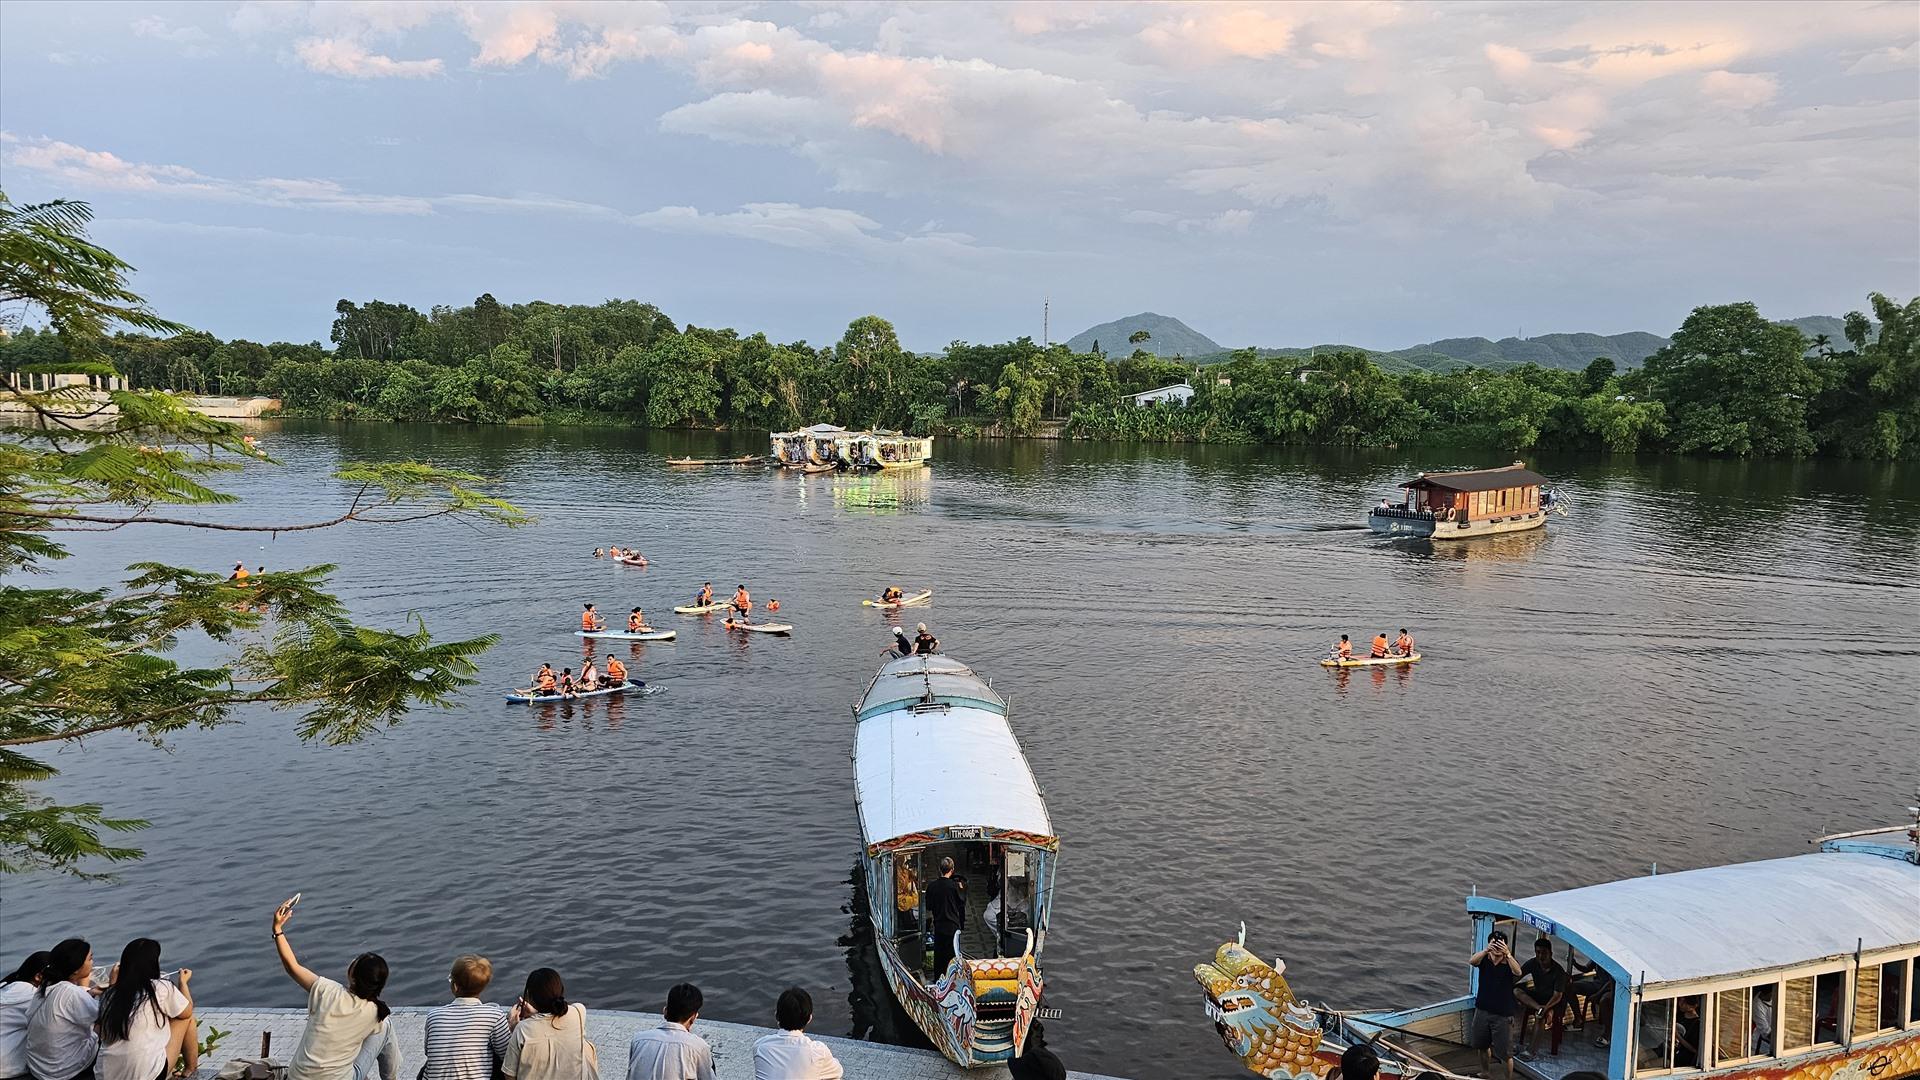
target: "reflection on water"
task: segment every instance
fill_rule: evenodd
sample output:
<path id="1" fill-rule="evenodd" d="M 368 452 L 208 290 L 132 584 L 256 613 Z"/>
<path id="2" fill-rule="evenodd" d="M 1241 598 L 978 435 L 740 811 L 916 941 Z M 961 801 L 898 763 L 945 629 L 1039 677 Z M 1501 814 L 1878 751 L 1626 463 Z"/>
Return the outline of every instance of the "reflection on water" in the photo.
<path id="1" fill-rule="evenodd" d="M 1234 1077 L 1186 973 L 1245 920 L 1262 953 L 1284 954 L 1297 989 L 1338 1006 L 1409 1005 L 1458 990 L 1468 892 L 1521 896 L 1645 871 L 1798 853 L 1809 835 L 1890 820 L 1909 793 L 1913 718 L 1918 715 L 1920 487 L 1910 466 L 1544 455 L 1528 462 L 1572 498 L 1573 513 L 1539 531 L 1440 545 L 1386 542 L 1363 529 L 1365 509 L 1418 471 L 1505 464 L 1505 456 L 1434 450 L 1336 450 L 940 440 L 933 468 L 852 477 L 666 468 L 665 456 L 722 457 L 764 450 L 757 434 L 285 423 L 265 438 L 287 465 L 233 478 L 243 503 L 204 511 L 254 523 L 315 520 L 337 513 L 346 493 L 327 475 L 343 461 L 413 457 L 486 476 L 540 520 L 526 529 L 474 531 L 438 524 L 234 537 L 124 530 L 90 537 L 45 580 L 91 588 L 144 558 L 202 567 L 338 565 L 337 589 L 361 622 L 395 627 L 417 612 L 439 636 L 501 636 L 458 702 L 344 749 L 300 746 L 280 713 L 177 737 L 173 753 L 105 737 L 62 757 L 52 797 L 95 797 L 156 822 L 117 887 L 38 878 L 6 882 L 4 943 L 161 936 L 208 1005 L 299 1005 L 257 928 L 272 904 L 301 889 L 301 954 L 331 965 L 374 947 L 392 964 L 389 1002 L 440 1001 L 449 957 L 484 952 L 508 989 L 531 967 L 552 964 L 591 1008 L 656 1008 L 674 981 L 699 982 L 712 1019 L 763 1023 L 781 986 L 809 986 L 822 1030 L 906 1039 L 845 879 L 860 833 L 852 798 L 850 705 L 878 664 L 892 624 L 926 621 L 952 654 L 994 674 L 1060 835 L 1066 864 L 1047 946 L 1049 1040 L 1075 1068 L 1133 1076 Z M 527 707 L 499 699 L 538 665 L 614 656 L 662 692 Z M 728 633 L 717 618 L 672 614 L 705 580 L 780 599 L 792 639 Z M 1409 668 L 1321 669 L 1329 641 L 1411 629 L 1425 658 Z M 584 642 L 572 635 L 588 600 L 615 621 L 635 604 L 680 634 L 675 643 Z M 933 605 L 884 615 L 858 604 L 888 584 L 935 589 Z M 589 557 L 610 542 L 646 551 L 646 571 Z"/>
<path id="2" fill-rule="evenodd" d="M 837 941 L 844 949 L 849 982 L 847 998 L 852 1020 L 851 1037 L 930 1050 L 936 1049 L 898 1003 L 887 980 L 878 954 L 873 924 L 869 916 L 864 878 L 857 860 L 849 876 L 851 898 L 843 910 L 848 914 L 848 933 Z"/>

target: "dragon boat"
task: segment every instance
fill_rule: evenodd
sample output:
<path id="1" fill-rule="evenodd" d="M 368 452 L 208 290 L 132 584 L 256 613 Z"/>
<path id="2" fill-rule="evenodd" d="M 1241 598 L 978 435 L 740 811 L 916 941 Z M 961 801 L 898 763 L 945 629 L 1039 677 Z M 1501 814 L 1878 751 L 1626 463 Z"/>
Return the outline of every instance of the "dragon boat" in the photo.
<path id="1" fill-rule="evenodd" d="M 854 711 L 856 800 L 864 838 L 860 862 L 881 968 L 901 1008 L 950 1061 L 967 1068 L 1005 1063 L 1021 1052 L 1044 990 L 1039 960 L 1045 941 L 1059 844 L 1037 784 L 1008 722 L 1008 704 L 966 665 L 943 655 L 919 655 L 891 660 L 879 670 Z M 923 895 L 947 857 L 966 884 L 966 923 L 950 940 L 954 956 L 941 970 L 933 970 L 931 921 Z"/>
<path id="2" fill-rule="evenodd" d="M 1530 1024 L 1547 1023 L 1553 1049 L 1513 1061 L 1514 1072 L 1534 1080 L 1635 1080 L 1652 1077 L 1710 1080 L 1898 1080 L 1920 1076 L 1920 807 L 1913 824 L 1822 837 L 1815 853 L 1621 880 L 1510 901 L 1472 895 L 1465 904 L 1473 926 L 1471 951 L 1484 950 L 1495 931 L 1505 935 L 1515 956 L 1532 956 L 1541 941 L 1572 976 L 1566 998 L 1544 1018 L 1523 1013 L 1510 1019 L 1524 1036 Z M 1480 972 L 1472 968 L 1465 995 L 1422 1007 L 1386 1012 L 1340 1012 L 1295 998 L 1278 959 L 1269 964 L 1247 949 L 1245 925 L 1192 973 L 1205 992 L 1205 1010 L 1228 1049 L 1251 1071 L 1270 1080 L 1325 1080 L 1355 1043 L 1372 1044 L 1383 1078 L 1484 1075 L 1480 1052 L 1466 1045 Z"/>

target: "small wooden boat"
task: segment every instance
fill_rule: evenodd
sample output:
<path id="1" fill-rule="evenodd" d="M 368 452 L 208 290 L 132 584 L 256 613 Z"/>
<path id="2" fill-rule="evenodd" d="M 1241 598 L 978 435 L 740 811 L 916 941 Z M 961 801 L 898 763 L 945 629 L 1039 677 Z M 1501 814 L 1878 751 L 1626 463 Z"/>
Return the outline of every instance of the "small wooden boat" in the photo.
<path id="1" fill-rule="evenodd" d="M 932 590 L 928 589 L 904 598 L 898 601 L 888 601 L 870 598 L 862 600 L 862 605 L 884 610 L 893 610 L 904 607 L 925 605 L 931 602 Z"/>
<path id="2" fill-rule="evenodd" d="M 705 605 L 689 605 L 677 606 L 673 609 L 676 613 L 686 615 L 704 615 L 727 607 L 727 603 L 713 603 Z"/>
<path id="3" fill-rule="evenodd" d="M 605 687 L 590 691 L 582 691 L 569 694 L 532 694 L 525 690 L 506 691 L 504 696 L 509 703 L 547 704 L 570 700 L 591 698 L 623 693 L 629 690 L 644 687 L 646 683 L 629 680 L 616 686 Z"/>
<path id="4" fill-rule="evenodd" d="M 1418 662 L 1422 655 L 1417 651 L 1410 654 L 1399 656 L 1391 655 L 1379 658 L 1358 656 L 1343 660 L 1328 657 L 1318 661 L 1322 667 L 1345 668 L 1375 666 L 1398 666 Z"/>
<path id="5" fill-rule="evenodd" d="M 668 465 L 676 467 L 727 466 L 742 466 L 766 463 L 766 459 L 752 454 L 744 457 L 725 459 L 694 459 L 690 458 L 676 459 L 668 459 Z"/>
<path id="6" fill-rule="evenodd" d="M 815 474 L 826 473 L 836 471 L 837 466 L 831 463 L 810 463 L 801 467 L 800 471 L 804 474 Z"/>
<path id="7" fill-rule="evenodd" d="M 650 629 L 640 632 L 610 631 L 576 631 L 576 636 L 587 639 L 642 641 L 670 641 L 676 639 L 677 631 L 669 630 Z"/>
<path id="8" fill-rule="evenodd" d="M 783 635 L 791 634 L 795 627 L 791 624 L 781 623 L 747 623 L 730 618 L 725 623 L 726 629 L 757 633 Z"/>

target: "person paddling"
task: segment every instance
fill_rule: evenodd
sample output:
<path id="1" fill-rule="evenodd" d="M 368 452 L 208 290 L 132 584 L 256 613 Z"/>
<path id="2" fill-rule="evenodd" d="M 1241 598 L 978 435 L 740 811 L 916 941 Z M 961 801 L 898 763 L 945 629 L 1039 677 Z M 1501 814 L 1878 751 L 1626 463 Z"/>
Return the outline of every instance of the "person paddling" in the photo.
<path id="1" fill-rule="evenodd" d="M 558 680 L 549 663 L 543 664 L 541 670 L 535 675 L 534 686 L 537 694 L 543 696 L 552 696 L 558 692 Z"/>
<path id="2" fill-rule="evenodd" d="M 627 632 L 632 633 L 643 633 L 652 629 L 646 624 L 642 609 L 636 606 L 631 611 L 627 623 Z"/>
<path id="3" fill-rule="evenodd" d="M 626 684 L 628 675 L 625 665 L 616 657 L 609 657 L 606 667 L 606 680 L 610 687 L 618 688 Z"/>
<path id="4" fill-rule="evenodd" d="M 1392 650 L 1395 655 L 1402 656 L 1411 656 L 1414 650 L 1413 640 L 1406 628 L 1401 628 Z"/>
<path id="5" fill-rule="evenodd" d="M 700 591 L 696 593 L 694 605 L 701 607 L 711 607 L 714 603 L 714 593 L 711 581 L 709 581 L 704 583 Z"/>
<path id="6" fill-rule="evenodd" d="M 604 623 L 595 610 L 595 605 L 591 603 L 585 603 L 581 619 L 581 630 L 590 633 L 604 631 Z"/>
<path id="7" fill-rule="evenodd" d="M 1387 635 L 1380 631 L 1372 641 L 1370 654 L 1371 658 L 1378 659 L 1387 658 L 1389 645 Z"/>
<path id="8" fill-rule="evenodd" d="M 750 594 L 744 584 L 739 584 L 729 606 L 733 611 L 737 612 L 741 623 L 749 622 L 752 608 L 752 602 Z"/>
<path id="9" fill-rule="evenodd" d="M 1340 661 L 1351 660 L 1353 648 L 1349 635 L 1342 634 L 1333 649 L 1333 656 Z"/>

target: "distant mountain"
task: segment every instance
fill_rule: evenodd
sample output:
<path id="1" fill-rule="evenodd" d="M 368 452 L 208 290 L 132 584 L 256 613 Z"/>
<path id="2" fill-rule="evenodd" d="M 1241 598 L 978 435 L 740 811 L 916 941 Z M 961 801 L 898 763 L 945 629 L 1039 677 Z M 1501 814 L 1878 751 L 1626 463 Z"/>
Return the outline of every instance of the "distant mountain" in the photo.
<path id="1" fill-rule="evenodd" d="M 1598 357 L 1610 358 L 1621 371 L 1640 366 L 1646 358 L 1671 342 L 1667 337 L 1641 331 L 1607 335 L 1585 333 L 1547 334 L 1529 338 L 1508 337 L 1496 341 L 1481 337 L 1444 339 L 1387 352 L 1350 345 L 1326 344 L 1309 347 L 1256 348 L 1256 354 L 1265 358 L 1299 358 L 1342 350 L 1368 353 L 1379 368 L 1396 374 L 1416 371 L 1443 372 L 1470 367 L 1499 370 L 1530 364 L 1562 370 L 1581 370 Z M 1180 356 L 1203 365 L 1229 360 L 1232 353 L 1174 318 L 1145 313 L 1096 326 L 1067 342 L 1074 352 L 1089 352 L 1096 339 L 1108 356 L 1123 356 L 1133 351 L 1126 338 L 1135 329 L 1148 329 L 1154 338 L 1146 348 L 1164 357 Z M 1797 329 L 1810 340 L 1821 334 L 1827 335 L 1835 348 L 1845 348 L 1843 319 L 1830 316 L 1809 316 L 1777 322 Z"/>
<path id="2" fill-rule="evenodd" d="M 1071 338 L 1066 344 L 1075 353 L 1090 352 L 1096 342 L 1108 356 L 1127 356 L 1134 348 L 1127 340 L 1136 330 L 1147 330 L 1152 338 L 1138 347 L 1164 357 L 1182 356 L 1192 358 L 1225 351 L 1223 346 L 1188 326 L 1178 319 L 1149 312 L 1145 312 L 1095 326 Z"/>

